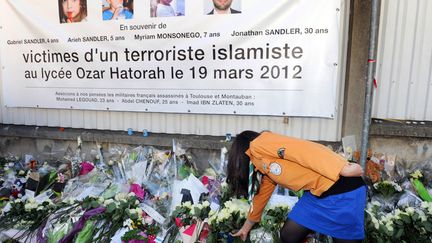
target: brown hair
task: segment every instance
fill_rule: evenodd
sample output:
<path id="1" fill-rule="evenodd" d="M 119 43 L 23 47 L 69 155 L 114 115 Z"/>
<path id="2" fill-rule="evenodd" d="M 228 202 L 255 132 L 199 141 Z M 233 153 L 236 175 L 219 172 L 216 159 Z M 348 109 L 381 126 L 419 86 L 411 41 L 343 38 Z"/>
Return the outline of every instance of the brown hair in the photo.
<path id="1" fill-rule="evenodd" d="M 79 0 L 80 2 L 80 11 L 78 15 L 73 18 L 73 22 L 80 22 L 87 17 L 87 0 Z M 64 13 L 63 8 L 63 2 L 66 0 L 58 0 L 59 15 L 60 19 L 60 23 L 67 23 L 67 19 L 68 19 L 67 15 Z"/>
<path id="2" fill-rule="evenodd" d="M 230 188 L 233 195 L 238 197 L 242 196 L 246 198 L 248 197 L 249 171 L 249 167 L 250 159 L 245 153 L 249 148 L 250 142 L 260 135 L 260 133 L 252 131 L 244 131 L 237 135 L 233 142 L 229 153 L 227 169 L 227 182 Z M 258 183 L 257 177 L 257 173 L 258 172 L 254 171 L 252 181 L 253 186 Z"/>

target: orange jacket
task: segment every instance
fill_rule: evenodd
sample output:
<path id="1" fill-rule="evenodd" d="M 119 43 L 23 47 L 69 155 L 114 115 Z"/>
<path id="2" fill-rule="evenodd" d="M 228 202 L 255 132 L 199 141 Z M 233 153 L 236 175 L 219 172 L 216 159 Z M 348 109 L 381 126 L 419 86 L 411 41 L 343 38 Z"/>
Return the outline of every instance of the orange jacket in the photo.
<path id="1" fill-rule="evenodd" d="M 260 171 L 263 175 L 259 191 L 253 198 L 253 207 L 249 210 L 248 220 L 255 222 L 260 221 L 262 213 L 276 186 L 278 184 L 291 190 L 297 191 L 302 189 L 308 190 L 314 195 L 319 196 L 328 189 L 339 179 L 339 175 L 343 167 L 348 163 L 344 158 L 323 145 L 309 141 L 289 137 L 269 132 L 264 132 L 251 142 L 250 147 L 246 152 L 254 165 L 256 170 Z"/>

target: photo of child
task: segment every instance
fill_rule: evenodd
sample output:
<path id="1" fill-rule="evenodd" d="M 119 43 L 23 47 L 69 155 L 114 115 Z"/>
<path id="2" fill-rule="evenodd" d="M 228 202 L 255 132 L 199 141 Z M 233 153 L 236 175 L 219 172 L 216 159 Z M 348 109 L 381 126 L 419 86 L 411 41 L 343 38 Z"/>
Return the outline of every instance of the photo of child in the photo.
<path id="1" fill-rule="evenodd" d="M 180 16 L 184 16 L 185 14 L 185 9 L 184 0 L 151 0 L 150 3 L 150 16 L 153 17 L 165 17 Z"/>
<path id="2" fill-rule="evenodd" d="M 87 21 L 87 0 L 58 0 L 60 23 L 71 23 Z"/>
<path id="3" fill-rule="evenodd" d="M 102 5 L 102 16 L 103 20 L 109 20 L 128 19 L 132 19 L 133 17 L 133 0 L 103 0 Z"/>

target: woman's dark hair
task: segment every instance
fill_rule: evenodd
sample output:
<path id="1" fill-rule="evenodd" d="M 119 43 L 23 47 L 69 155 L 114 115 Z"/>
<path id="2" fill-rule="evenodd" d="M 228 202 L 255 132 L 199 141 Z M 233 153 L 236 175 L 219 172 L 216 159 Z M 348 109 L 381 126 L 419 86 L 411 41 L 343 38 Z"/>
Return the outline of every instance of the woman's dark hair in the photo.
<path id="1" fill-rule="evenodd" d="M 247 131 L 242 132 L 236 136 L 233 142 L 229 153 L 227 169 L 227 182 L 231 190 L 232 195 L 239 197 L 243 196 L 247 199 L 248 195 L 249 166 L 250 159 L 245 153 L 249 148 L 250 142 L 261 134 L 253 131 Z M 257 184 L 257 172 L 254 171 L 253 178 L 253 185 Z"/>
<path id="2" fill-rule="evenodd" d="M 80 22 L 87 17 L 87 0 L 80 0 L 80 12 L 73 20 L 73 22 Z M 65 0 L 58 0 L 59 14 L 60 19 L 60 23 L 67 23 L 68 16 L 64 13 L 63 8 L 63 1 Z"/>

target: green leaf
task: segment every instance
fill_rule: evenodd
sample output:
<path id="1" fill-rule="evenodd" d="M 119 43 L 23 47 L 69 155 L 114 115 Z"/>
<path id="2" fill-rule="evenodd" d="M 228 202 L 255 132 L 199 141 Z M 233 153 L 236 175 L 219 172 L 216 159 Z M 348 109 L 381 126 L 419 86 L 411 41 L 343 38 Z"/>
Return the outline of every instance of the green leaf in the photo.
<path id="1" fill-rule="evenodd" d="M 116 207 L 115 203 L 112 203 L 108 204 L 108 205 L 106 209 L 107 214 L 108 213 L 112 213 L 116 208 Z"/>
<path id="2" fill-rule="evenodd" d="M 425 231 L 432 232 L 432 224 L 429 222 L 424 222 L 423 224 L 425 229 L 427 230 Z"/>
<path id="3" fill-rule="evenodd" d="M 415 221 L 417 221 L 419 218 L 419 214 L 415 213 L 412 215 L 412 220 Z"/>
<path id="4" fill-rule="evenodd" d="M 131 214 L 130 217 L 130 219 L 134 220 L 138 219 L 138 215 L 136 214 Z"/>
<path id="5" fill-rule="evenodd" d="M 99 205 L 100 204 L 96 201 L 92 201 L 90 205 L 91 208 L 97 208 Z"/>
<path id="6" fill-rule="evenodd" d="M 404 214 L 399 215 L 401 216 L 401 218 L 405 223 L 410 224 L 411 222 L 411 220 L 409 216 Z"/>
<path id="7" fill-rule="evenodd" d="M 404 230 L 403 228 L 400 228 L 395 235 L 396 240 L 397 239 L 401 238 L 402 234 L 403 236 Z"/>
<path id="8" fill-rule="evenodd" d="M 401 226 L 403 225 L 403 221 L 402 221 L 398 219 L 399 220 L 395 220 L 394 223 Z"/>
<path id="9" fill-rule="evenodd" d="M 419 195 L 423 200 L 428 202 L 432 202 L 432 197 L 429 193 L 425 187 L 422 182 L 417 179 L 411 180 L 414 187 Z"/>

